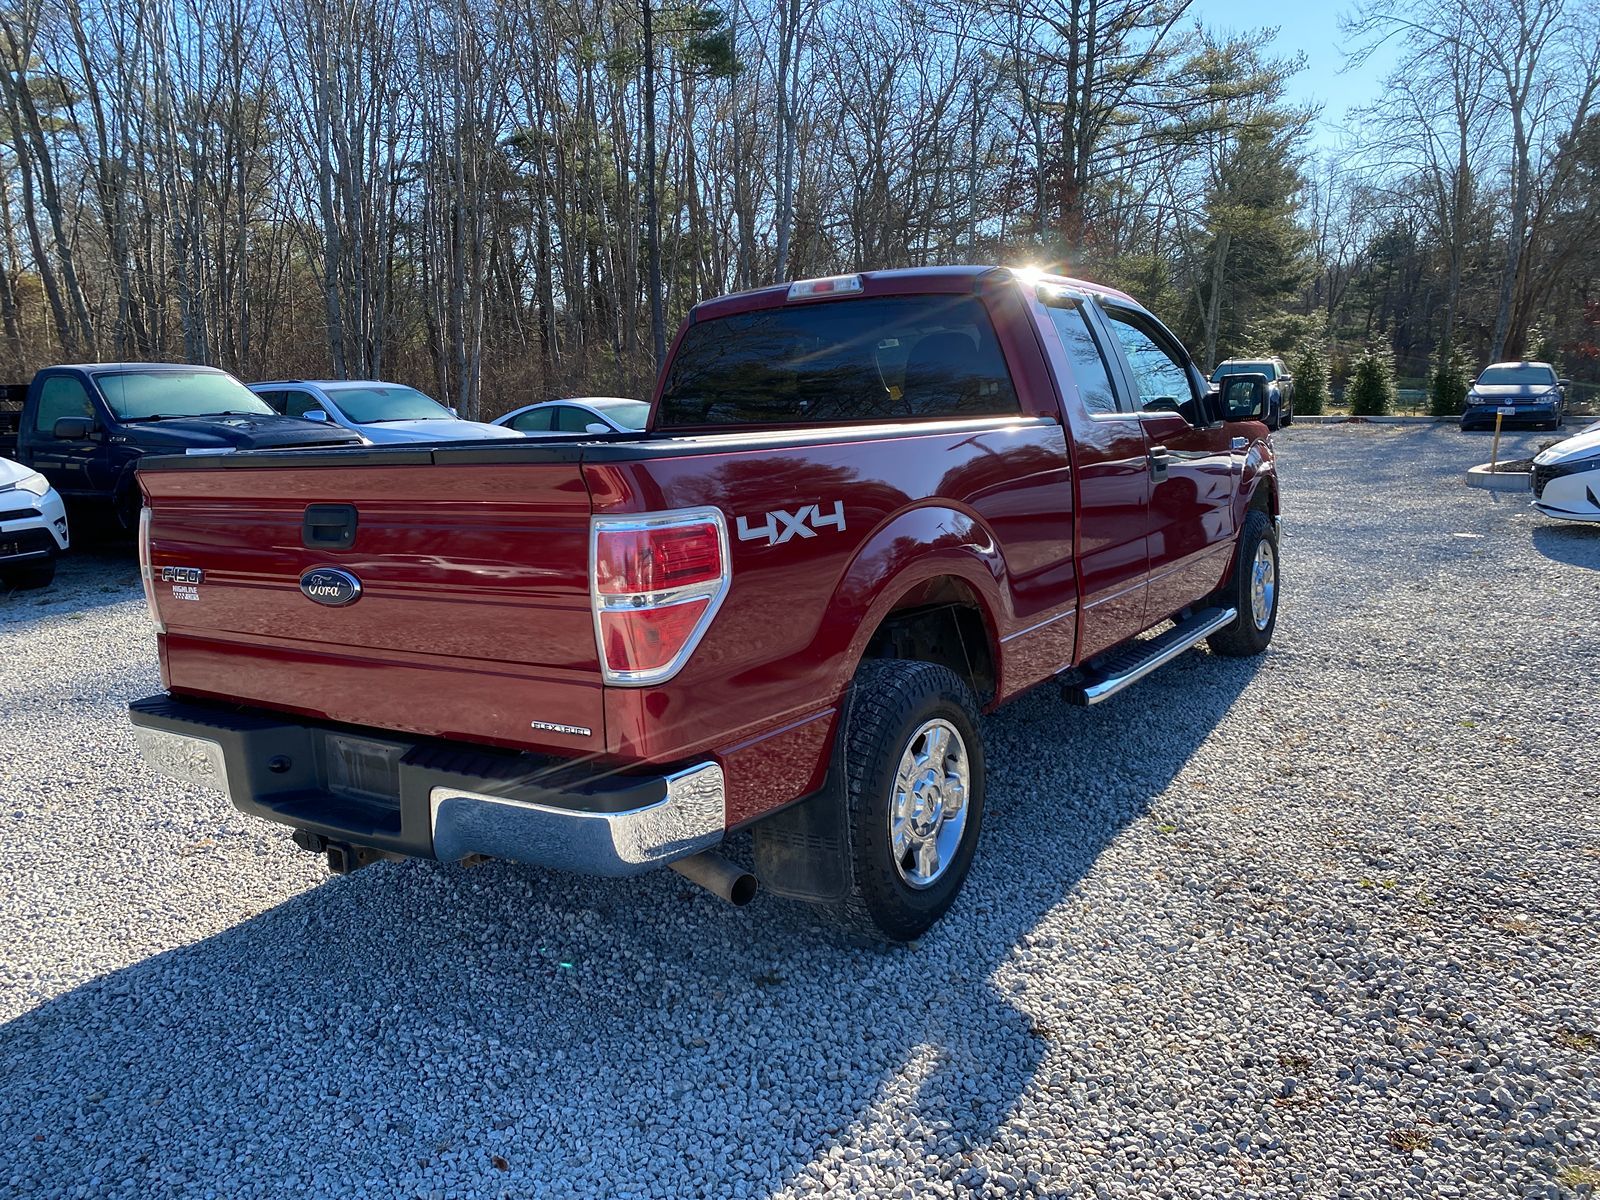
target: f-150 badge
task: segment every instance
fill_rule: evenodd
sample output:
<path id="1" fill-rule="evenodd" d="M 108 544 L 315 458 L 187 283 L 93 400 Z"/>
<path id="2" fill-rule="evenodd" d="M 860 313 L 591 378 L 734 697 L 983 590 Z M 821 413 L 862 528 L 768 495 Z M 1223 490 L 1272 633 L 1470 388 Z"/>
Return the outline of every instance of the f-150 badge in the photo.
<path id="1" fill-rule="evenodd" d="M 816 536 L 817 531 L 825 527 L 831 527 L 841 532 L 846 528 L 842 499 L 832 503 L 832 514 L 823 515 L 818 504 L 807 505 L 792 513 L 786 510 L 773 510 L 766 513 L 763 524 L 752 526 L 748 517 L 738 516 L 736 525 L 738 538 L 742 541 L 766 540 L 769 546 L 781 545 L 795 537 L 808 538 Z"/>
<path id="2" fill-rule="evenodd" d="M 204 580 L 204 569 L 189 567 L 163 566 L 160 571 L 160 581 L 172 584 L 172 594 L 175 599 L 189 601 L 200 601 L 199 586 Z"/>

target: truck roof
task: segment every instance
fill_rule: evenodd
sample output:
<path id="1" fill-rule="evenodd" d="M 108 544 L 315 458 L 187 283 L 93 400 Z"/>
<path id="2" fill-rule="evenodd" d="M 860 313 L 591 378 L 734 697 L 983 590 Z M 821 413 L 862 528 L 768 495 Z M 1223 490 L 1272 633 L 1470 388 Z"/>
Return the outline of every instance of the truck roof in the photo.
<path id="1" fill-rule="evenodd" d="M 1138 306 L 1131 296 L 1111 287 L 1034 268 L 992 265 L 960 265 L 906 268 L 859 272 L 863 285 L 860 296 L 970 291 L 980 279 L 992 275 L 999 279 L 1009 277 L 1025 283 L 1037 282 L 1059 284 L 1110 297 Z M 690 322 L 779 306 L 787 302 L 791 284 L 786 282 L 714 298 L 696 305 L 690 312 Z"/>
<path id="2" fill-rule="evenodd" d="M 100 362 L 51 364 L 43 370 L 71 370 L 92 373 L 114 370 L 167 371 L 202 371 L 226 374 L 219 368 L 187 363 L 124 361 L 122 362 Z"/>
<path id="3" fill-rule="evenodd" d="M 358 387 L 410 387 L 396 382 L 374 379 L 320 379 L 301 377 L 267 379 L 251 382 L 247 386 L 251 387 L 293 385 L 313 386 L 326 389 L 331 388 L 336 389 Z"/>

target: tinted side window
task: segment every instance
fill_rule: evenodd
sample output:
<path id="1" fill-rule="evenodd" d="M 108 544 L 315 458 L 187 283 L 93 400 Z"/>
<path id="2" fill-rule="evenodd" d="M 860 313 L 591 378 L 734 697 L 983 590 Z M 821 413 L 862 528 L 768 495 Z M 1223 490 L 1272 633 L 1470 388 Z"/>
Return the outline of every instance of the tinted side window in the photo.
<path id="1" fill-rule="evenodd" d="M 310 410 L 323 410 L 321 405 L 309 392 L 292 390 L 282 393 L 282 403 L 273 405 L 287 415 L 295 417 L 303 417 Z"/>
<path id="2" fill-rule="evenodd" d="M 43 382 L 35 422 L 35 431 L 47 435 L 53 435 L 53 429 L 57 420 L 67 417 L 87 417 L 93 419 L 96 415 L 85 386 L 78 380 L 69 376 L 52 376 Z"/>
<path id="3" fill-rule="evenodd" d="M 673 359 L 656 419 L 657 429 L 729 425 L 776 425 L 973 417 L 1018 414 L 1020 404 L 985 306 L 972 295 L 927 295 L 802 303 L 704 321 L 688 328 Z"/>
<path id="4" fill-rule="evenodd" d="M 552 425 L 553 409 L 546 407 L 542 407 L 528 411 L 513 419 L 510 423 L 512 428 L 521 432 L 532 432 L 551 431 Z"/>
<path id="5" fill-rule="evenodd" d="M 1141 411 L 1177 411 L 1195 398 L 1187 366 L 1157 333 L 1136 315 L 1113 309 L 1106 309 L 1112 331 L 1118 339 L 1130 366 L 1138 393 L 1138 406 Z"/>
<path id="6" fill-rule="evenodd" d="M 555 428 L 560 432 L 583 433 L 587 431 L 588 424 L 599 422 L 585 410 L 572 406 L 562 406 L 558 411 Z"/>
<path id="7" fill-rule="evenodd" d="M 1050 304 L 1047 308 L 1055 328 L 1063 344 L 1083 403 L 1090 413 L 1113 413 L 1118 411 L 1117 400 L 1105 359 L 1079 306 Z"/>

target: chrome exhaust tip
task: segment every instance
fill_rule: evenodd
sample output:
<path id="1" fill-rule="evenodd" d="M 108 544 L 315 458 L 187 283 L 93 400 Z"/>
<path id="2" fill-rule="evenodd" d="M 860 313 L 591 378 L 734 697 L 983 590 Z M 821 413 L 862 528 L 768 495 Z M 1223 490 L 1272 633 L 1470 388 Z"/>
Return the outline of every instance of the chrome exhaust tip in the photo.
<path id="1" fill-rule="evenodd" d="M 758 889 L 758 883 L 755 876 L 711 851 L 706 851 L 669 863 L 670 867 L 680 875 L 736 907 L 743 907 L 753 899 Z"/>

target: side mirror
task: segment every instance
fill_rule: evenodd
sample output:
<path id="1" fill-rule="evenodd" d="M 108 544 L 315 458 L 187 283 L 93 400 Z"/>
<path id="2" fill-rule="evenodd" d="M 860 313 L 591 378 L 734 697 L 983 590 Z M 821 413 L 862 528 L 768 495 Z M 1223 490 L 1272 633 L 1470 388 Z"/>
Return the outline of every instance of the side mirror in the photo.
<path id="1" fill-rule="evenodd" d="M 457 406 L 449 406 L 448 409 L 449 414 L 453 417 L 459 417 L 459 412 Z"/>
<path id="2" fill-rule="evenodd" d="M 1572 386 L 1572 380 L 1569 378 L 1562 378 L 1558 380 L 1558 386 L 1564 391 L 1568 389 Z"/>
<path id="3" fill-rule="evenodd" d="M 603 423 L 597 422 L 589 422 L 585 428 L 585 432 L 591 434 L 608 434 L 613 432 L 609 426 Z"/>
<path id="4" fill-rule="evenodd" d="M 58 418 L 51 429 L 53 437 L 60 440 L 79 441 L 89 438 L 96 430 L 96 423 L 93 418 L 75 416 Z"/>
<path id="5" fill-rule="evenodd" d="M 1231 421 L 1248 420 L 1266 421 L 1268 411 L 1267 383 L 1264 374 L 1241 374 L 1227 377 L 1223 390 L 1226 418 Z"/>
<path id="6" fill-rule="evenodd" d="M 319 422 L 326 422 L 330 420 L 328 413 L 324 410 L 320 408 L 309 408 L 302 415 L 303 419 Z"/>

